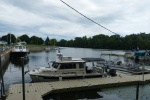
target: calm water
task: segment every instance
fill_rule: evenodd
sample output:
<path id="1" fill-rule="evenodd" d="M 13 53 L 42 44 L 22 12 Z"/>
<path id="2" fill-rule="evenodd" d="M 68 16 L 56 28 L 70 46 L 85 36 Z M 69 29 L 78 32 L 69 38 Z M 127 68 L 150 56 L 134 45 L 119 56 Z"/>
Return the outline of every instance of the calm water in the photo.
<path id="1" fill-rule="evenodd" d="M 96 90 L 92 90 L 80 91 L 65 93 L 53 94 L 43 99 L 48 100 L 84 100 L 108 100 L 135 100 L 136 94 L 136 86 L 124 86 L 122 87 L 108 88 L 100 90 L 101 89 Z M 32 53 L 32 51 L 29 55 L 29 59 L 26 59 L 25 61 L 25 65 L 24 67 L 26 72 L 28 69 L 33 69 L 38 68 L 44 66 L 48 66 L 48 62 L 51 60 L 55 60 L 57 51 L 52 51 L 48 52 L 42 51 L 44 52 L 40 52 Z M 7 90 L 11 84 L 21 83 L 22 79 L 21 75 L 21 60 L 19 59 L 15 60 L 13 60 L 9 62 L 8 63 L 6 66 L 7 68 L 4 74 L 5 89 Z M 74 58 L 93 57 L 101 57 L 108 60 L 111 59 L 117 59 L 118 57 L 112 56 L 113 57 L 105 56 L 101 56 L 101 53 L 107 52 L 109 51 L 97 49 L 92 49 L 74 48 L 62 48 L 61 51 L 62 52 L 64 56 L 70 56 Z M 148 85 L 140 86 L 140 93 L 139 100 L 150 100 L 150 84 L 146 84 Z M 31 80 L 28 73 L 26 74 L 25 75 L 25 79 L 26 83 L 31 82 Z M 125 52 L 123 51 L 110 51 L 113 53 L 118 53 L 122 54 Z M 129 61 L 129 60 L 122 58 L 124 57 L 119 57 L 124 63 L 125 62 Z M 149 67 L 148 65 L 147 67 Z"/>

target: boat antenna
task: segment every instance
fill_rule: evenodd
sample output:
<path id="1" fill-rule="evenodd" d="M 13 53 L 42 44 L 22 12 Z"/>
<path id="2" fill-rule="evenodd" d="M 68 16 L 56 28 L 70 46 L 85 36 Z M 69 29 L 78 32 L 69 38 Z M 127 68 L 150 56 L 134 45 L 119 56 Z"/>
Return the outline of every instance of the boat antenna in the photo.
<path id="1" fill-rule="evenodd" d="M 62 60 L 63 53 L 62 55 L 60 48 L 58 48 L 58 52 L 57 55 L 59 60 Z"/>

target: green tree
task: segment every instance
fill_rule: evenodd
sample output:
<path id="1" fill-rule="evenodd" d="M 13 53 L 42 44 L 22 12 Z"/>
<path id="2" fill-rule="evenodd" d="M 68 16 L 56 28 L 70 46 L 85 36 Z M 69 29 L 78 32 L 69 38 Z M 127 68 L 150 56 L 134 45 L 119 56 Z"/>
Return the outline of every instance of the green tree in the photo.
<path id="1" fill-rule="evenodd" d="M 50 45 L 56 46 L 55 45 L 57 44 L 57 40 L 54 38 L 55 39 L 50 39 Z"/>
<path id="2" fill-rule="evenodd" d="M 50 44 L 50 40 L 48 36 L 45 41 L 45 45 L 49 45 Z"/>
<path id="3" fill-rule="evenodd" d="M 39 41 L 40 38 L 36 36 L 32 36 L 30 39 L 31 44 L 40 44 Z"/>
<path id="4" fill-rule="evenodd" d="M 19 37 L 21 40 L 21 41 L 25 41 L 28 45 L 30 43 L 30 39 L 28 35 L 25 34 Z"/>
<path id="5" fill-rule="evenodd" d="M 21 40 L 22 39 L 18 38 L 17 37 L 16 42 L 21 42 Z"/>

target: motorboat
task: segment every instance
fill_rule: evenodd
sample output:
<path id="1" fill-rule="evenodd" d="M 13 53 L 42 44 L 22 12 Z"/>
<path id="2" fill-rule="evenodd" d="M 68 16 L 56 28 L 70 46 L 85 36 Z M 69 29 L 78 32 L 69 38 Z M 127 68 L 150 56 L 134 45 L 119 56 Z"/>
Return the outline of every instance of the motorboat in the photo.
<path id="1" fill-rule="evenodd" d="M 13 58 L 24 57 L 28 56 L 26 55 L 29 54 L 29 49 L 24 45 L 15 45 L 12 51 L 11 52 L 11 57 Z"/>
<path id="2" fill-rule="evenodd" d="M 54 46 L 47 46 L 49 47 L 45 47 L 45 51 L 47 52 L 55 50 L 56 50 L 58 49 Z"/>
<path id="3" fill-rule="evenodd" d="M 87 58 L 74 59 L 71 57 L 67 57 L 63 56 L 63 55 L 60 51 L 59 49 L 58 51 L 58 55 L 57 53 L 58 58 L 54 61 L 51 61 L 47 64 L 50 66 L 46 67 L 40 67 L 39 69 L 35 69 L 29 70 L 29 74 L 32 80 L 32 82 L 36 82 L 51 81 L 61 80 L 68 79 L 74 79 L 87 78 L 98 77 L 102 77 L 104 75 L 103 70 L 100 66 L 95 65 L 93 62 L 94 60 L 99 61 L 104 61 L 104 59 L 99 59 L 93 58 L 95 59 Z M 87 67 L 90 67 L 86 65 L 87 62 L 91 62 L 93 63 L 91 67 L 89 68 Z"/>

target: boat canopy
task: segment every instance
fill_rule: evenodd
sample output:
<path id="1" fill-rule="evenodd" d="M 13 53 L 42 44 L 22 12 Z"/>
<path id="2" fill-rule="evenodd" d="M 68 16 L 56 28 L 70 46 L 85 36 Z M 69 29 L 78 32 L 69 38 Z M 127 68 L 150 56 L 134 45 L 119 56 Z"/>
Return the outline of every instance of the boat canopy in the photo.
<path id="1" fill-rule="evenodd" d="M 135 56 L 145 56 L 146 51 L 136 51 L 135 54 Z"/>
<path id="2" fill-rule="evenodd" d="M 100 58 L 80 58 L 87 62 L 91 62 L 98 61 L 106 61 L 104 59 Z"/>

